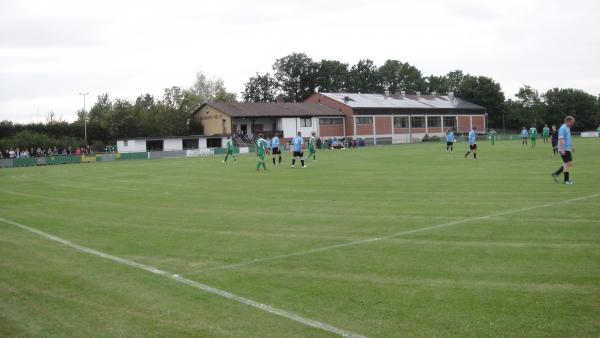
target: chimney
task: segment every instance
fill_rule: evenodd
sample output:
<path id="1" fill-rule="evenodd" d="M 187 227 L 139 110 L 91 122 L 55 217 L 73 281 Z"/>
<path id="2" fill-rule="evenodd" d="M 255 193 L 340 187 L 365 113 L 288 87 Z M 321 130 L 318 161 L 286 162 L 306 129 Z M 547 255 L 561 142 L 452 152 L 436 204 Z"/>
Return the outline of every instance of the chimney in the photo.
<path id="1" fill-rule="evenodd" d="M 276 103 L 284 103 L 284 98 L 282 94 L 279 94 L 276 98 Z"/>

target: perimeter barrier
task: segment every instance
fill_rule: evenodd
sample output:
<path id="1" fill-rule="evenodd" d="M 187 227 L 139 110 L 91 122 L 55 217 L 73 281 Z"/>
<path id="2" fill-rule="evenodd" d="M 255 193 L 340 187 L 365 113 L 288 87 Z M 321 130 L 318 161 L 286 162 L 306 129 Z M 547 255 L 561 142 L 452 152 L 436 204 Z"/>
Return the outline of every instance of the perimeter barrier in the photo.
<path id="1" fill-rule="evenodd" d="M 109 153 L 81 155 L 63 155 L 40 157 L 4 158 L 0 159 L 0 168 L 41 166 L 48 165 L 76 164 L 81 163 L 108 162 L 117 161 L 140 160 L 171 158 L 195 157 L 206 156 L 212 156 L 225 154 L 228 150 L 221 148 L 208 148 L 204 149 L 177 150 L 163 151 L 140 152 L 126 153 Z M 246 153 L 253 152 L 255 148 L 245 147 L 235 148 L 235 153 Z"/>

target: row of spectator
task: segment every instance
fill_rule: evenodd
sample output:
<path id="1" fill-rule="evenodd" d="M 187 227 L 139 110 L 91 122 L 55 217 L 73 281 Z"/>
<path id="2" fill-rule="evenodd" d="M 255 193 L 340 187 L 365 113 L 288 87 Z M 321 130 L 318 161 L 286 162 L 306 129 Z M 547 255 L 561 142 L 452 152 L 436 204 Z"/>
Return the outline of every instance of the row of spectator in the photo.
<path id="1" fill-rule="evenodd" d="M 70 145 L 66 147 L 56 147 L 45 149 L 40 148 L 42 147 L 33 148 L 35 147 L 21 149 L 19 148 L 14 148 L 6 149 L 0 152 L 0 158 L 19 158 L 38 157 L 68 155 L 78 155 L 92 154 L 91 146 L 87 146 L 77 147 L 74 151 Z"/>

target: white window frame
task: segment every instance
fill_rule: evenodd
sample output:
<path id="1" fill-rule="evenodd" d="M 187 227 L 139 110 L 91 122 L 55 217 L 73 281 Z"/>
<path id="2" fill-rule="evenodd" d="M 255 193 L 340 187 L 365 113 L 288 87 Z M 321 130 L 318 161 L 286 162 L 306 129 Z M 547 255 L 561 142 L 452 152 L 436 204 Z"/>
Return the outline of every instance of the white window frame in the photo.
<path id="1" fill-rule="evenodd" d="M 312 128 L 312 118 L 300 118 L 300 127 L 303 128 Z"/>

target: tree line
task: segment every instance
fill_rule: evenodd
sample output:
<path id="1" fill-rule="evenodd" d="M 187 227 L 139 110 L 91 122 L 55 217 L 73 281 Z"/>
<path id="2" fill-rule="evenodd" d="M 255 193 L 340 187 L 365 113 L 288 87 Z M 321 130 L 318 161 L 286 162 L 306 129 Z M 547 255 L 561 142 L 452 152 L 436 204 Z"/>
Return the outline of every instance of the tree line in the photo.
<path id="1" fill-rule="evenodd" d="M 558 124 L 567 113 L 577 118 L 576 130 L 594 129 L 600 122 L 600 98 L 578 89 L 568 88 L 554 88 L 542 93 L 525 84 L 512 98 L 507 99 L 499 83 L 489 77 L 466 74 L 460 70 L 451 71 L 443 75 L 424 75 L 416 66 L 397 60 L 388 60 L 379 66 L 369 59 L 360 60 L 354 65 L 335 60 L 325 60 L 315 61 L 303 53 L 294 53 L 275 60 L 272 73 L 256 74 L 248 79 L 241 94 L 241 100 L 245 102 L 274 102 L 279 94 L 288 102 L 302 102 L 316 91 L 325 92 L 398 93 L 402 92 L 446 95 L 452 91 L 456 96 L 488 108 L 488 126 L 498 129 L 518 130 L 524 126 L 542 127 L 544 123 Z M 210 78 L 200 72 L 190 88 L 172 87 L 165 89 L 161 97 L 145 94 L 138 96 L 135 100 L 113 99 L 107 94 L 99 95 L 87 114 L 79 110 L 77 120 L 71 123 L 62 121 L 53 114 L 48 115 L 46 123 L 17 124 L 9 121 L 0 122 L 0 148 L 15 147 L 83 146 L 85 142 L 83 138 L 84 119 L 87 118 L 88 143 L 98 150 L 120 138 L 156 136 L 181 136 L 202 134 L 201 126 L 191 117 L 192 111 L 204 102 L 212 101 L 235 102 L 238 95 L 227 90 L 222 79 Z"/>

